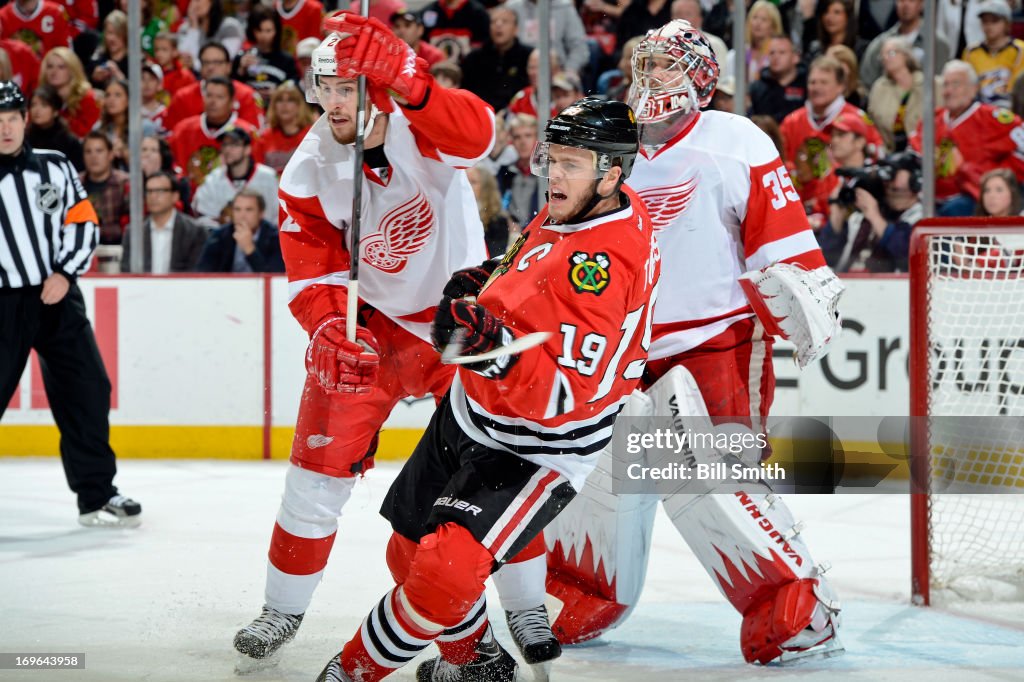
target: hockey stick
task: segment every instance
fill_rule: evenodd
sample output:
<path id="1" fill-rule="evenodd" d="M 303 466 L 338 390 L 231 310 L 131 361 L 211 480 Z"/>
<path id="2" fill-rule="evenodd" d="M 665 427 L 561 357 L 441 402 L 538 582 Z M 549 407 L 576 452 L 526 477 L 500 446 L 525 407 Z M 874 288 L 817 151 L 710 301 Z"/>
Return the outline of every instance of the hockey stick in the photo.
<path id="1" fill-rule="evenodd" d="M 355 343 L 358 313 L 358 274 L 360 255 L 361 202 L 363 179 L 362 169 L 364 146 L 364 131 L 366 111 L 366 77 L 360 73 L 357 80 L 357 104 L 354 155 L 353 200 L 351 220 L 349 230 L 351 249 L 346 321 L 346 338 Z M 364 18 L 368 16 L 369 0 L 360 0 L 360 15 Z"/>
<path id="2" fill-rule="evenodd" d="M 508 344 L 483 353 L 472 355 L 462 355 L 461 352 L 464 348 L 465 330 L 458 330 L 454 338 L 443 350 L 441 360 L 443 364 L 459 365 L 494 359 L 506 355 L 520 353 L 540 345 L 553 335 L 549 332 L 534 332 L 518 338 Z"/>

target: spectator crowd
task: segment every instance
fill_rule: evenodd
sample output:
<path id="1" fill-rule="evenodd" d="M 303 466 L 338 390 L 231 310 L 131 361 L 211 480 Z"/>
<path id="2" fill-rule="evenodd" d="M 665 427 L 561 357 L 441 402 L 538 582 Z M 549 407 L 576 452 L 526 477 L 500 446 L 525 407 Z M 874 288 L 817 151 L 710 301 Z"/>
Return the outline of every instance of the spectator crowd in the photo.
<path id="1" fill-rule="evenodd" d="M 732 0 L 551 0 L 551 116 L 586 93 L 626 101 L 631 85 L 631 55 L 641 35 L 674 19 L 685 19 L 706 34 L 719 62 L 722 77 L 710 107 L 733 111 L 737 97 L 752 120 L 776 142 L 830 265 L 842 272 L 905 272 L 910 229 L 924 212 L 920 196 L 923 116 L 935 115 L 937 213 L 945 216 L 1018 215 L 1024 172 L 1024 41 L 1016 38 L 1021 0 L 937 0 L 936 83 L 924 82 L 923 0 L 749 0 L 743 45 L 732 45 Z M 275 272 L 283 269 L 278 243 L 277 181 L 290 156 L 321 111 L 306 102 L 307 69 L 327 15 L 351 8 L 328 0 L 143 0 L 142 5 L 142 120 L 129 121 L 127 0 L 10 0 L 0 5 L 0 80 L 13 79 L 30 99 L 30 145 L 62 151 L 78 170 L 100 218 L 102 245 L 121 247 L 120 269 L 129 269 L 128 126 L 140 124 L 146 217 L 142 233 L 145 272 Z M 425 60 L 440 85 L 472 90 L 497 111 L 498 140 L 491 154 L 470 171 L 490 254 L 501 254 L 538 210 L 538 179 L 530 173 L 530 155 L 538 133 L 539 18 L 537 0 L 440 0 L 408 7 L 403 0 L 370 0 L 370 14 L 387 24 Z M 735 92 L 737 48 L 746 69 L 747 92 Z M 934 88 L 936 112 L 923 111 L 924 90 Z"/>

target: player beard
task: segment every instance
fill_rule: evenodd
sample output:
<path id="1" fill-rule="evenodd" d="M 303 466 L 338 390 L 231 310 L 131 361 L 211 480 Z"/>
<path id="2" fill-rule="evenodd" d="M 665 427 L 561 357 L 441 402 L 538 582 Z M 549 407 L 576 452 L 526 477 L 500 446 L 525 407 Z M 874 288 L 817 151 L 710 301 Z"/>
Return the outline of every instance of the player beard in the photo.
<path id="1" fill-rule="evenodd" d="M 570 201 L 567 188 L 556 186 L 550 189 L 548 195 L 548 208 L 550 217 L 557 223 L 563 223 L 576 216 L 591 199 L 596 191 L 593 186 L 575 201 Z"/>

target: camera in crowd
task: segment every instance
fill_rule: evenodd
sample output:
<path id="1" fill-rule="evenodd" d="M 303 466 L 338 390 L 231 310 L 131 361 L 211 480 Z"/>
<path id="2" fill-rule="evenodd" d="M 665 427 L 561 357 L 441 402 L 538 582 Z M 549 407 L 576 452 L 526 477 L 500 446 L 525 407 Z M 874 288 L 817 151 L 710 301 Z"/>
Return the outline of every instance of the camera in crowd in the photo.
<path id="1" fill-rule="evenodd" d="M 837 197 L 829 202 L 850 209 L 855 208 L 856 198 L 856 189 L 860 188 L 869 192 L 884 210 L 886 206 L 885 195 L 886 184 L 892 181 L 899 170 L 906 170 L 911 173 L 910 186 L 915 193 L 920 191 L 921 183 L 921 160 L 919 155 L 910 149 L 890 155 L 875 164 L 859 167 L 846 167 L 836 169 L 836 173 L 843 181 Z"/>

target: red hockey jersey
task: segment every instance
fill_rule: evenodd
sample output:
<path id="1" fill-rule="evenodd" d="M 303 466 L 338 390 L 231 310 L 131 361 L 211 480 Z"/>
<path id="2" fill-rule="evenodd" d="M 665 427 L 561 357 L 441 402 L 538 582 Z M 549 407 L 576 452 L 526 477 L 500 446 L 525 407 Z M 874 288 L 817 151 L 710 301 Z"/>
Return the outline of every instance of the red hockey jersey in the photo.
<path id="1" fill-rule="evenodd" d="M 541 330 L 554 333 L 544 345 L 524 352 L 502 380 L 489 378 L 461 367 L 451 390 L 452 411 L 463 430 L 478 443 L 513 453 L 564 474 L 578 491 L 611 436 L 614 419 L 643 374 L 651 338 L 652 311 L 660 272 L 660 258 L 652 224 L 643 203 L 631 189 L 624 187 L 629 205 L 579 224 L 549 225 L 547 208 L 542 209 L 507 255 L 477 300 L 520 336 Z"/>
<path id="2" fill-rule="evenodd" d="M 489 106 L 469 91 L 441 89 L 434 84 L 420 109 L 399 109 L 390 115 L 383 149 L 389 165 L 380 172 L 364 166 L 360 239 L 359 298 L 412 334 L 429 343 L 429 328 L 443 289 L 453 271 L 481 263 L 486 257 L 483 232 L 473 192 L 464 170 L 486 157 L 494 143 L 494 116 Z M 308 333 L 328 314 L 346 314 L 351 255 L 349 226 L 352 210 L 353 146 L 336 142 L 324 115 L 311 128 L 285 168 L 279 184 L 281 245 L 289 282 L 290 309 Z"/>
<path id="3" fill-rule="evenodd" d="M 41 61 L 30 48 L 23 44 L 14 40 L 0 39 L 0 48 L 6 52 L 11 62 L 12 70 L 12 79 L 21 89 L 26 98 L 30 100 L 36 86 L 40 69 Z"/>
<path id="4" fill-rule="evenodd" d="M 281 50 L 288 54 L 295 54 L 298 42 L 309 37 L 321 38 L 323 14 L 323 7 L 320 1 L 314 0 L 298 0 L 297 4 L 290 10 L 285 10 L 281 0 L 277 0 L 274 5 L 281 19 Z"/>
<path id="5" fill-rule="evenodd" d="M 812 212 L 828 213 L 828 196 L 839 180 L 834 172 L 836 167 L 830 153 L 832 123 L 845 113 L 850 113 L 864 118 L 868 130 L 866 156 L 873 157 L 880 153 L 883 145 L 880 135 L 864 111 L 845 101 L 841 107 L 836 109 L 823 119 L 816 122 L 808 104 L 786 116 L 781 125 L 780 131 L 783 139 L 784 158 L 800 197 L 805 204 L 812 204 Z"/>
<path id="6" fill-rule="evenodd" d="M 217 139 L 223 133 L 233 128 L 241 128 L 255 138 L 257 132 L 250 124 L 233 114 L 224 125 L 216 129 L 211 129 L 207 126 L 205 113 L 184 120 L 177 124 L 172 132 L 170 144 L 175 162 L 189 178 L 194 188 L 198 186 L 220 162 L 219 154 L 220 144 Z"/>
<path id="7" fill-rule="evenodd" d="M 172 99 L 164 119 L 164 125 L 171 130 L 180 122 L 190 117 L 204 113 L 204 104 L 202 96 L 202 82 L 196 82 L 179 91 L 171 91 Z M 262 98 L 249 86 L 236 80 L 233 81 L 235 92 L 233 107 L 239 118 L 247 122 L 257 130 L 262 129 L 264 122 Z"/>
<path id="8" fill-rule="evenodd" d="M 89 30 L 97 30 L 99 21 L 99 12 L 97 0 L 64 0 L 65 7 L 71 22 L 71 32 L 73 37 Z"/>
<path id="9" fill-rule="evenodd" d="M 84 95 L 74 111 L 69 110 L 66 102 L 60 114 L 68 126 L 70 131 L 78 138 L 82 138 L 91 131 L 99 119 L 101 112 L 94 91 L 90 89 Z"/>
<path id="10" fill-rule="evenodd" d="M 62 5 L 48 0 L 41 0 L 30 15 L 24 15 L 18 10 L 17 3 L 11 2 L 0 9 L 0 37 L 13 39 L 22 42 L 32 49 L 36 56 L 41 58 L 51 49 L 58 46 L 71 47 L 71 35 L 69 27 L 69 19 Z"/>
<path id="11" fill-rule="evenodd" d="M 262 132 L 258 140 L 254 141 L 253 148 L 253 156 L 255 160 L 272 168 L 280 175 L 295 151 L 309 130 L 308 126 L 294 135 L 288 136 L 278 129 L 274 128 L 269 128 Z"/>
<path id="12" fill-rule="evenodd" d="M 165 105 L 169 106 L 179 93 L 198 82 L 196 76 L 189 70 L 183 67 L 176 60 L 173 69 L 164 70 L 162 86 L 162 90 L 158 97 L 162 100 Z M 195 113 L 202 113 L 202 107 L 200 107 L 200 111 Z M 165 121 L 165 127 L 168 121 Z"/>
<path id="13" fill-rule="evenodd" d="M 980 178 L 985 172 L 1000 167 L 1007 167 L 1014 171 L 1019 181 L 1024 182 L 1024 121 L 1008 109 L 976 103 L 955 119 L 951 119 L 949 111 L 943 108 L 936 111 L 935 125 L 936 147 L 936 198 L 942 201 L 964 192 L 977 199 L 980 191 Z M 917 129 L 910 139 L 911 146 L 920 153 L 923 134 L 923 122 L 919 122 Z"/>

